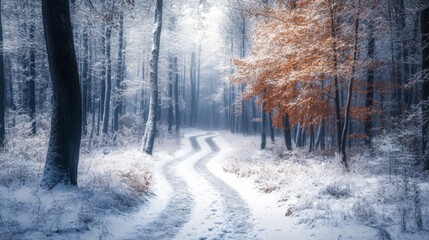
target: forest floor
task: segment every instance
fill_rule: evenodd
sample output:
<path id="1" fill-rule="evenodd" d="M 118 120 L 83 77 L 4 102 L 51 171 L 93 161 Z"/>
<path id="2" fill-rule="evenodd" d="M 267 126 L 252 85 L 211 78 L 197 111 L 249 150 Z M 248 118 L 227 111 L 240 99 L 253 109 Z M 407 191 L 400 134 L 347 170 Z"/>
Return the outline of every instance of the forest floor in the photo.
<path id="1" fill-rule="evenodd" d="M 152 158 L 140 153 L 137 146 L 131 145 L 114 149 L 103 149 L 81 156 L 79 188 L 60 186 L 49 192 L 37 189 L 43 163 L 44 155 L 34 155 L 24 158 L 25 149 L 13 148 L 15 152 L 0 157 L 0 239 L 429 239 L 429 185 L 427 176 L 409 176 L 396 169 L 391 155 L 386 166 L 387 155 L 381 151 L 370 157 L 364 152 L 355 154 L 352 159 L 350 172 L 345 172 L 335 155 L 313 153 L 300 149 L 288 152 L 278 145 L 272 144 L 265 150 L 259 150 L 259 137 L 234 135 L 226 132 L 208 132 L 197 130 L 188 130 L 179 138 L 165 138 L 157 141 L 157 151 Z M 21 156 L 21 159 L 10 159 L 11 156 Z M 394 153 L 393 149 L 385 148 L 389 152 Z M 44 152 L 43 148 L 34 152 Z M 405 231 L 401 231 L 401 226 L 405 226 Z"/>

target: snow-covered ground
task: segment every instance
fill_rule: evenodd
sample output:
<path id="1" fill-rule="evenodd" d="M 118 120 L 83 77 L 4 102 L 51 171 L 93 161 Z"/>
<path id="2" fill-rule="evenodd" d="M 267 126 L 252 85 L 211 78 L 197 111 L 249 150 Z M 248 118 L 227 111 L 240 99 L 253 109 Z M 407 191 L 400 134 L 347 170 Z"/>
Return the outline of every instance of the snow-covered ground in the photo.
<path id="1" fill-rule="evenodd" d="M 241 136 L 223 132 L 208 132 L 197 130 L 186 130 L 182 138 L 159 138 L 153 158 L 142 154 L 135 143 L 107 150 L 100 149 L 81 156 L 78 188 L 59 186 L 51 191 L 38 190 L 44 157 L 42 153 L 46 139 L 42 139 L 34 146 L 36 150 L 30 151 L 13 146 L 14 151 L 0 156 L 0 239 L 429 239 L 428 207 L 429 191 L 428 181 L 422 176 L 410 176 L 394 170 L 394 164 L 386 171 L 383 154 L 370 158 L 364 153 L 353 156 L 351 172 L 345 172 L 337 159 L 328 155 L 309 154 L 306 150 L 298 150 L 288 153 L 278 146 L 270 146 L 268 150 L 258 151 L 259 138 L 255 136 Z M 21 139 L 23 146 L 33 143 L 31 139 Z M 423 230 L 417 229 L 419 216 L 422 221 Z M 405 223 L 406 230 L 401 232 L 401 222 Z"/>
<path id="2" fill-rule="evenodd" d="M 267 150 L 259 151 L 259 137 L 251 136 L 244 137 L 223 132 L 218 144 L 225 150 L 225 156 L 216 163 L 211 163 L 214 171 L 241 193 L 248 202 L 256 221 L 255 226 L 263 231 L 259 236 L 264 239 L 425 239 L 429 239 L 429 186 L 427 176 L 407 176 L 399 169 L 394 170 L 395 164 L 387 152 L 394 152 L 389 148 L 382 149 L 389 141 L 388 137 L 379 141 L 379 153 L 372 157 L 365 153 L 358 154 L 352 158 L 351 171 L 346 173 L 337 158 L 326 156 L 318 156 L 299 149 L 287 154 L 280 146 L 272 146 Z M 422 220 L 423 230 L 418 229 L 417 224 L 418 219 Z M 405 231 L 401 231 L 402 220 L 406 227 Z M 396 145 L 390 147 L 401 148 Z"/>

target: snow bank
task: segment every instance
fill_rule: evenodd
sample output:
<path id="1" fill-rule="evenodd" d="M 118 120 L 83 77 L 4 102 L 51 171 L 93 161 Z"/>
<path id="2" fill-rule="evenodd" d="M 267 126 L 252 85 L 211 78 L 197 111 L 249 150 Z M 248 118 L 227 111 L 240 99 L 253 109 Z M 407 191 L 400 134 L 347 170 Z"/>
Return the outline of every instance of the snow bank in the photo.
<path id="1" fill-rule="evenodd" d="M 268 239 L 294 238 L 299 239 L 338 239 L 342 238 L 365 239 L 377 239 L 386 233 L 392 239 L 429 239 L 429 213 L 428 209 L 429 191 L 427 180 L 408 174 L 403 174 L 405 170 L 389 171 L 389 161 L 393 160 L 387 156 L 386 151 L 390 152 L 385 143 L 383 152 L 372 158 L 368 153 L 357 154 L 352 159 L 351 172 L 345 172 L 338 159 L 334 156 L 318 153 L 318 155 L 312 154 L 306 150 L 296 149 L 292 152 L 286 152 L 282 147 L 272 146 L 267 150 L 259 151 L 259 136 L 239 136 L 222 132 L 222 138 L 217 139 L 218 145 L 230 150 L 211 164 L 212 171 L 229 183 L 247 199 L 255 217 L 256 226 L 264 233 L 261 238 Z M 418 222 L 419 216 L 423 221 L 423 230 L 419 230 Z M 235 143 L 232 149 L 229 143 Z M 400 152 L 404 156 L 404 148 Z M 405 225 L 405 231 L 400 230 Z"/>
<path id="2" fill-rule="evenodd" d="M 5 152 L 0 155 L 0 239 L 61 239 L 65 238 L 76 239 L 83 237 L 89 239 L 111 236 L 109 216 L 123 216 L 135 212 L 144 202 L 150 192 L 153 175 L 153 159 L 139 151 L 138 143 L 128 142 L 127 146 L 121 145 L 99 148 L 95 148 L 82 154 L 80 160 L 78 181 L 79 187 L 59 185 L 49 192 L 39 189 L 44 163 L 48 138 L 48 131 L 39 130 L 37 136 L 30 136 L 18 128 L 10 130 L 9 134 L 15 134 L 10 139 Z"/>

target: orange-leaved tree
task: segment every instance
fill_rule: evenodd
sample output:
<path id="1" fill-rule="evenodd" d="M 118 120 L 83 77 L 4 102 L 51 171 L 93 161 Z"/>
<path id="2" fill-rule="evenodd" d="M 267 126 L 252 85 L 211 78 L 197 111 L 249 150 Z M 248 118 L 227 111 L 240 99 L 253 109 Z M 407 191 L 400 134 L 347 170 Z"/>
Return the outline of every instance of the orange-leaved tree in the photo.
<path id="1" fill-rule="evenodd" d="M 298 0 L 288 7 L 280 5 L 276 7 L 266 7 L 253 13 L 258 16 L 263 16 L 262 20 L 256 24 L 252 33 L 253 41 L 253 52 L 248 58 L 233 60 L 238 72 L 230 78 L 235 83 L 247 83 L 247 96 L 259 96 L 258 104 L 274 114 L 274 122 L 278 127 L 282 126 L 284 116 L 288 116 L 291 125 L 298 124 L 309 129 L 333 118 L 335 123 L 338 153 L 341 154 L 343 163 L 347 166 L 345 148 L 348 127 L 353 111 L 352 100 L 356 71 L 358 64 L 358 47 L 360 0 L 353 1 L 321 0 Z M 341 89 L 347 89 L 347 100 L 343 102 L 340 95 Z"/>

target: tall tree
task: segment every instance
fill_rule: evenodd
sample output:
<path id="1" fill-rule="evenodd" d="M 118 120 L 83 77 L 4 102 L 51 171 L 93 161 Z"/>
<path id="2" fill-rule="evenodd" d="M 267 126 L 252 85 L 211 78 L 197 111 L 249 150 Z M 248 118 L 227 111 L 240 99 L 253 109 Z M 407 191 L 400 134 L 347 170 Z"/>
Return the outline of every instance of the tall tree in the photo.
<path id="1" fill-rule="evenodd" d="M 124 15 L 121 11 L 119 19 L 119 31 L 118 48 L 118 52 L 116 78 L 116 94 L 114 110 L 113 121 L 113 129 L 115 132 L 118 131 L 119 125 L 119 118 L 120 114 L 122 114 L 124 106 L 123 95 L 123 90 L 124 68 L 124 51 L 125 46 L 124 39 Z"/>
<path id="2" fill-rule="evenodd" d="M 373 107 L 374 89 L 374 69 L 369 68 L 367 72 L 367 81 L 366 98 L 365 107 L 370 110 L 366 117 L 365 122 L 364 128 L 365 136 L 365 145 L 370 148 L 372 147 L 372 117 L 370 113 Z M 368 28 L 368 47 L 367 54 L 369 59 L 373 61 L 374 55 L 375 46 L 374 29 L 374 23 L 369 19 Z"/>
<path id="3" fill-rule="evenodd" d="M 5 89 L 5 81 L 4 70 L 3 49 L 3 38 L 2 23 L 1 19 L 2 15 L 1 4 L 1 0 L 0 1 L 0 148 L 4 148 L 5 138 L 5 102 L 6 98 Z"/>
<path id="4" fill-rule="evenodd" d="M 162 25 L 163 0 L 157 0 L 156 3 L 154 19 L 154 28 L 152 48 L 151 52 L 150 67 L 150 85 L 151 89 L 150 98 L 150 102 L 148 119 L 146 123 L 145 132 L 143 137 L 142 148 L 143 151 L 149 154 L 152 154 L 156 132 L 157 115 L 158 101 L 158 63 L 159 59 L 160 45 Z"/>
<path id="5" fill-rule="evenodd" d="M 173 87 L 175 75 L 174 71 L 175 71 L 174 61 L 172 56 L 169 56 L 168 60 L 169 62 L 169 73 L 168 92 L 168 132 L 171 133 L 172 129 L 173 121 L 174 117 L 173 112 Z"/>
<path id="6" fill-rule="evenodd" d="M 265 7 L 261 10 L 256 11 L 256 15 L 266 17 L 256 25 L 253 33 L 254 45 L 252 54 L 246 59 L 237 59 L 233 62 L 237 67 L 237 72 L 231 79 L 236 83 L 248 83 L 247 97 L 259 96 L 258 105 L 265 103 L 265 110 L 274 114 L 274 123 L 277 127 L 290 128 L 284 126 L 285 114 L 290 122 L 289 126 L 295 126 L 297 146 L 305 145 L 305 130 L 310 130 L 310 142 L 314 143 L 314 127 L 322 125 L 333 117 L 336 130 L 337 150 L 343 157 L 343 163 L 347 167 L 345 151 L 351 117 L 358 119 L 365 114 L 365 109 L 353 102 L 355 75 L 358 65 L 362 65 L 364 61 L 357 61 L 359 51 L 358 47 L 360 4 L 352 6 L 353 1 L 319 0 L 302 0 L 294 7 Z M 353 24 L 346 25 L 341 22 L 347 19 L 350 23 L 353 17 Z M 303 34 L 311 31 L 315 34 Z M 346 93 L 347 101 L 343 100 Z"/>
<path id="7" fill-rule="evenodd" d="M 179 106 L 180 108 L 179 101 L 179 76 L 177 62 L 177 57 L 175 57 L 174 60 L 174 96 L 175 94 L 174 99 L 175 105 L 174 110 L 175 108 L 175 113 L 176 129 L 175 127 L 176 132 L 179 132 L 180 124 L 180 111 Z"/>
<path id="8" fill-rule="evenodd" d="M 83 45 L 83 52 L 82 56 L 83 60 L 82 69 L 82 124 L 83 134 L 86 135 L 87 133 L 87 115 L 89 104 L 88 98 L 89 93 L 88 93 L 90 85 L 89 66 L 89 60 L 90 62 L 89 55 L 89 44 L 88 39 L 89 41 L 88 31 L 89 31 L 87 27 L 85 27 L 83 31 L 82 37 Z"/>
<path id="9" fill-rule="evenodd" d="M 51 124 L 51 130 L 49 144 L 43 176 L 41 184 L 43 188 L 50 189 L 62 182 L 68 184 L 77 185 L 77 175 L 81 137 L 82 118 L 81 97 L 78 70 L 76 59 L 69 5 L 68 0 L 42 0 L 43 23 L 53 91 L 53 106 Z"/>
<path id="10" fill-rule="evenodd" d="M 346 168 L 348 168 L 348 163 L 346 155 L 346 145 L 349 127 L 351 120 L 350 112 L 351 110 L 354 85 L 355 78 L 356 66 L 358 51 L 359 24 L 360 8 L 361 0 L 358 0 L 357 7 L 356 5 L 356 10 L 354 22 L 354 38 L 352 56 L 353 54 L 353 59 L 351 65 L 351 75 L 347 92 L 348 94 L 345 110 L 344 125 L 342 130 L 341 139 L 341 145 L 340 152 L 342 156 L 342 161 Z"/>
<path id="11" fill-rule="evenodd" d="M 106 41 L 105 39 L 106 49 L 105 47 L 106 55 L 106 70 L 105 83 L 104 102 L 103 107 L 104 105 L 103 118 L 103 134 L 107 134 L 108 133 L 108 129 L 110 113 L 110 100 L 111 96 L 112 78 L 112 69 L 111 48 L 111 40 L 112 28 L 111 24 L 112 18 L 112 14 L 109 18 L 109 22 L 105 29 L 105 35 Z"/>
<path id="12" fill-rule="evenodd" d="M 422 117 L 423 123 L 422 131 L 423 139 L 422 144 L 424 158 L 423 161 L 423 170 L 429 170 L 429 161 L 428 146 L 429 124 L 429 103 L 428 105 L 429 97 L 429 37 L 429 7 L 421 11 L 421 22 L 422 42 L 423 50 L 422 61 L 423 75 L 422 98 L 423 102 L 422 107 L 423 119 Z"/>
<path id="13" fill-rule="evenodd" d="M 34 136 L 36 133 L 36 93 L 35 89 L 36 67 L 36 53 L 35 30 L 35 25 L 34 21 L 35 17 L 35 1 L 31 0 L 29 4 L 30 4 L 31 14 L 33 20 L 31 22 L 29 28 L 30 43 L 31 45 L 29 49 L 29 78 L 27 82 L 28 98 L 28 103 L 29 115 L 32 122 L 31 127 L 31 132 Z"/>

